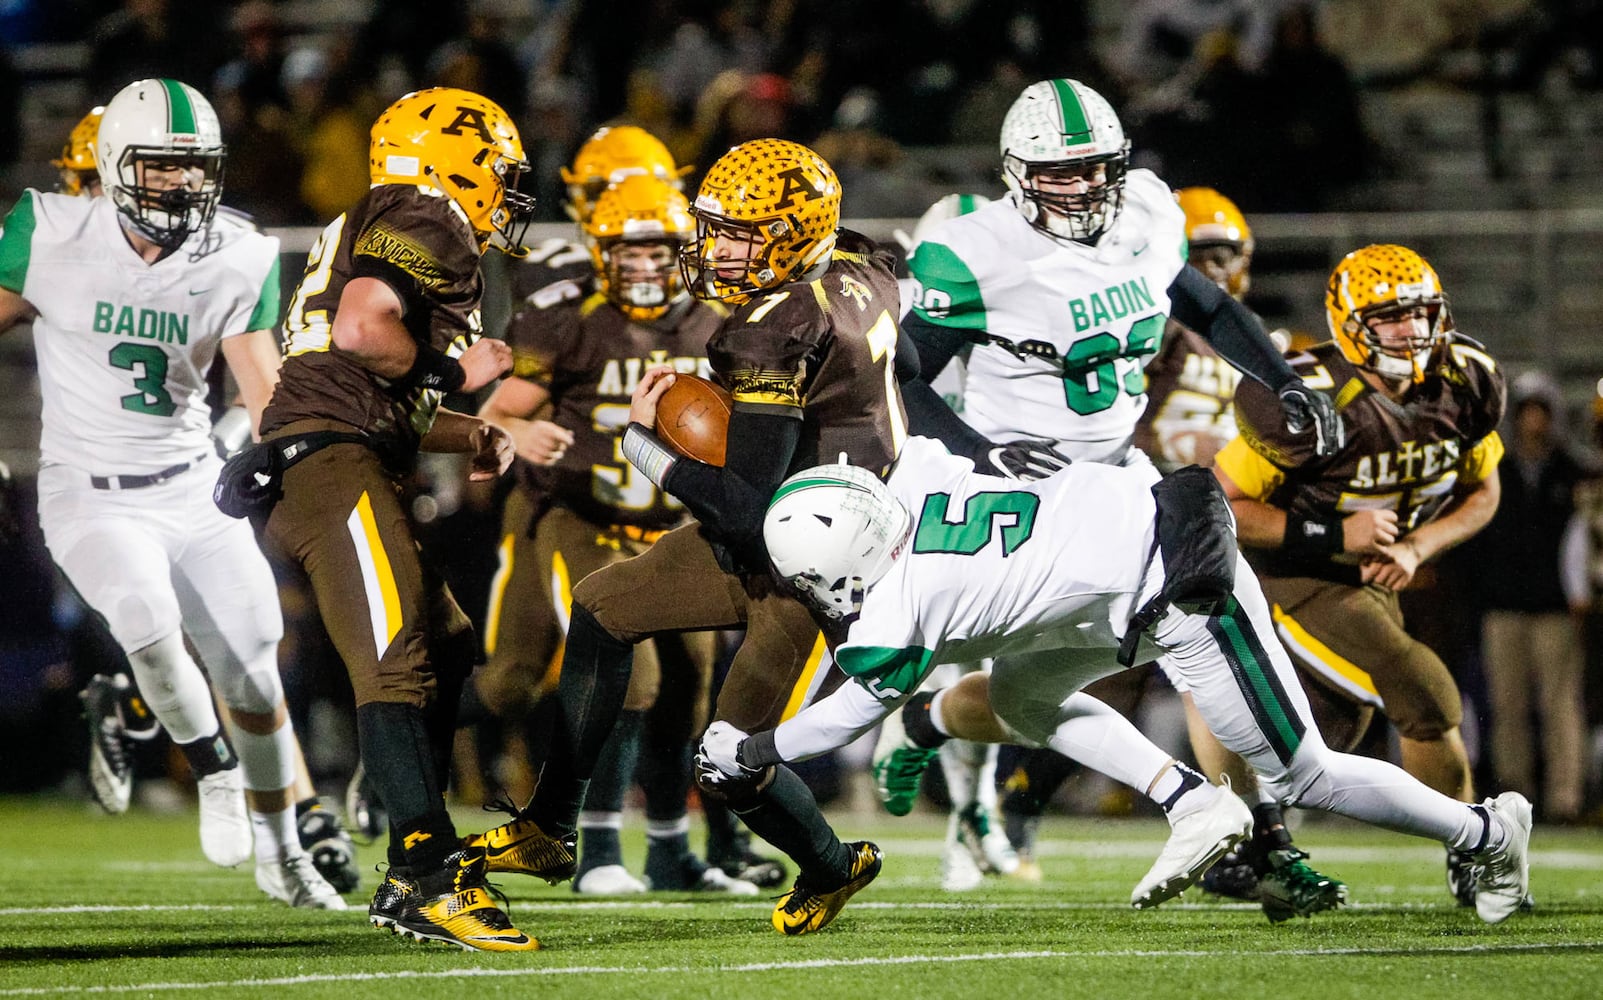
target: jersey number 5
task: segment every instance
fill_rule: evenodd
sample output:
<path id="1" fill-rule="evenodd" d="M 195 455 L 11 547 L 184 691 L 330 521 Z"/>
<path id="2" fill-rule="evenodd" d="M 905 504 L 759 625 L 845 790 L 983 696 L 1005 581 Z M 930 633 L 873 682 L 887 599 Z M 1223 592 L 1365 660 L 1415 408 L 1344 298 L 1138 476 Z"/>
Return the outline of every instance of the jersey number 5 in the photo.
<path id="1" fill-rule="evenodd" d="M 926 495 L 914 540 L 913 552 L 974 555 L 987 546 L 995 535 L 1000 534 L 1004 558 L 1016 550 L 1031 538 L 1040 500 L 1034 492 L 980 492 L 969 497 L 965 504 L 963 521 L 953 523 L 946 521 L 951 497 L 947 493 Z M 1002 522 L 999 533 L 996 529 L 998 517 L 1010 517 L 1011 522 Z"/>

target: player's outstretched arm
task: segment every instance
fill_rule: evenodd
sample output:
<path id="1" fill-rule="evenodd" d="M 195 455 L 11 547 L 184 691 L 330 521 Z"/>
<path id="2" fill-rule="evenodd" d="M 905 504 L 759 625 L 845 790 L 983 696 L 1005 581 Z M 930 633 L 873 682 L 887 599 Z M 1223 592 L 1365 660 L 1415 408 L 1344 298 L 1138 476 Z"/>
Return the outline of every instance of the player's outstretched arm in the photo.
<path id="1" fill-rule="evenodd" d="M 277 338 L 274 330 L 262 329 L 226 338 L 221 341 L 221 351 L 239 389 L 240 399 L 249 415 L 251 438 L 257 440 L 261 415 L 271 397 L 278 380 L 281 361 Z"/>

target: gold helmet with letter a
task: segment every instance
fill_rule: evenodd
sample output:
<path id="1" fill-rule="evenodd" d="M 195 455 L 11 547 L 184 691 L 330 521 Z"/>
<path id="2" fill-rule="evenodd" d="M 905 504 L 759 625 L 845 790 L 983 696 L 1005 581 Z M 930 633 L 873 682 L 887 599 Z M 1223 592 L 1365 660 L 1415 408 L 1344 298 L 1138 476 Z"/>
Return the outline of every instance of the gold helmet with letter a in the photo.
<path id="1" fill-rule="evenodd" d="M 1327 318 L 1331 333 L 1346 358 L 1355 365 L 1395 379 L 1408 378 L 1422 382 L 1434 351 L 1451 327 L 1447 302 L 1435 269 L 1417 252 L 1399 245 L 1375 244 L 1349 253 L 1338 263 L 1329 278 L 1326 293 Z M 1402 354 L 1384 350 L 1371 326 L 1376 320 L 1403 318 L 1416 310 L 1422 310 L 1425 321 L 1423 332 L 1410 338 Z"/>
<path id="2" fill-rule="evenodd" d="M 697 221 L 696 240 L 681 256 L 686 283 L 697 297 L 738 304 L 747 301 L 754 293 L 794 280 L 828 258 L 836 243 L 841 197 L 840 183 L 831 167 L 816 152 L 798 143 L 779 139 L 760 139 L 743 143 L 727 151 L 707 172 L 691 210 Z"/>
<path id="3" fill-rule="evenodd" d="M 534 198 L 517 190 L 519 179 L 529 168 L 516 126 L 500 106 L 480 95 L 456 88 L 431 88 L 404 95 L 381 114 L 370 132 L 370 177 L 373 184 L 406 184 L 440 191 L 460 209 L 484 246 L 490 246 L 516 257 L 528 253 L 521 240 L 532 217 Z"/>
<path id="4" fill-rule="evenodd" d="M 70 196 L 77 196 L 85 192 L 88 186 L 99 182 L 94 150 L 100 124 L 105 111 L 104 106 L 95 106 L 73 128 L 60 156 L 49 162 L 61 172 L 60 192 Z"/>
<path id="5" fill-rule="evenodd" d="M 581 146 L 570 168 L 562 168 L 561 175 L 570 196 L 565 209 L 575 221 L 585 226 L 598 198 L 610 186 L 629 176 L 648 175 L 669 183 L 677 190 L 682 190 L 684 177 L 692 168 L 677 166 L 672 155 L 662 142 L 644 129 L 629 125 L 600 128 Z"/>
<path id="6" fill-rule="evenodd" d="M 1205 187 L 1188 187 L 1176 191 L 1176 198 L 1185 215 L 1190 262 L 1238 301 L 1246 294 L 1250 285 L 1250 266 L 1254 245 L 1251 229 L 1235 203 L 1214 189 Z"/>
<path id="7" fill-rule="evenodd" d="M 594 205 L 585 229 L 600 289 L 632 322 L 651 322 L 665 315 L 674 304 L 687 296 L 678 265 L 681 248 L 695 236 L 696 224 L 684 195 L 669 182 L 653 175 L 637 174 L 626 177 L 602 192 Z"/>

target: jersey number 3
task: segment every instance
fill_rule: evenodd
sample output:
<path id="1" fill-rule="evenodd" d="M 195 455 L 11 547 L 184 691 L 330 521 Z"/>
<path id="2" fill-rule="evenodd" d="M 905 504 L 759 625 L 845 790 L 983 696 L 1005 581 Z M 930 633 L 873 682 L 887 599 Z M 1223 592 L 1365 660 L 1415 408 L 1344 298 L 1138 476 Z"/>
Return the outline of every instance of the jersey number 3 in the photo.
<path id="1" fill-rule="evenodd" d="M 161 417 L 171 416 L 178 407 L 164 384 L 169 364 L 167 356 L 160 348 L 151 345 L 122 342 L 110 350 L 108 360 L 112 367 L 133 372 L 138 367 L 140 374 L 134 379 L 133 386 L 141 391 L 120 397 L 121 408 L 129 411 Z"/>

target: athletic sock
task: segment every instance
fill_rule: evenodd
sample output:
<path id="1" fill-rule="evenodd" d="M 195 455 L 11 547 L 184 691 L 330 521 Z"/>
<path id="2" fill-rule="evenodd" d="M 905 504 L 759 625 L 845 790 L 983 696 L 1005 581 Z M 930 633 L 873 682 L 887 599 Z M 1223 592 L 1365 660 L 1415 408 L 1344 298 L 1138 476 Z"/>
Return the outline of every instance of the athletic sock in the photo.
<path id="1" fill-rule="evenodd" d="M 754 833 L 793 859 L 811 883 L 825 889 L 840 886 L 850 879 L 852 854 L 839 839 L 824 818 L 812 794 L 800 777 L 783 765 L 776 765 L 774 778 L 767 788 L 747 800 L 730 802 L 731 808 Z"/>
<path id="2" fill-rule="evenodd" d="M 938 748 L 950 738 L 940 730 L 932 717 L 933 705 L 937 695 L 944 692 L 915 694 L 902 709 L 904 727 L 911 742 L 916 746 L 927 749 Z"/>

